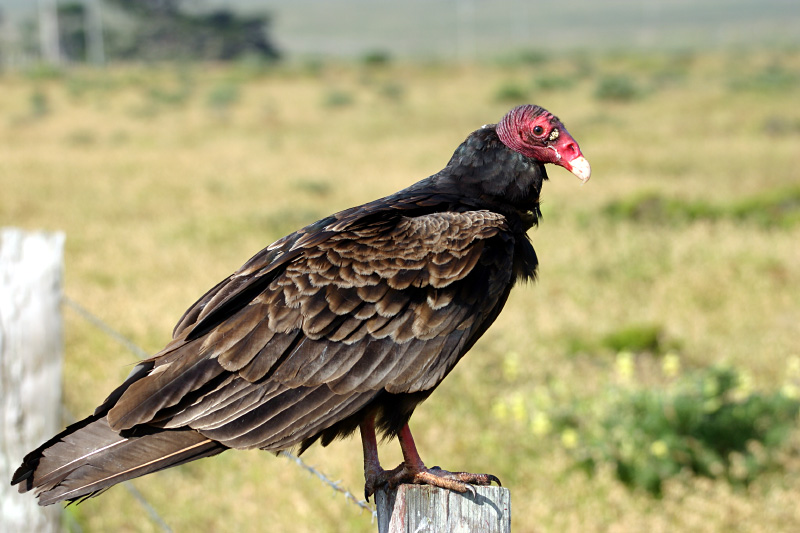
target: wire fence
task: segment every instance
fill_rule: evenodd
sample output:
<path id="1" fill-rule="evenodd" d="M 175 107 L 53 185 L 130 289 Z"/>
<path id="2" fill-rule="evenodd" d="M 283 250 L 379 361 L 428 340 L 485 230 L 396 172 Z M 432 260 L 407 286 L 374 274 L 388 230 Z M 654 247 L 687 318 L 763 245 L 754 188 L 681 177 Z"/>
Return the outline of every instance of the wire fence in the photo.
<path id="1" fill-rule="evenodd" d="M 104 333 L 124 347 L 139 359 L 148 358 L 150 354 L 100 318 L 74 300 L 65 295 L 61 298 L 63 305 L 69 308 L 96 328 Z M 278 454 L 291 461 L 302 469 L 316 477 L 325 485 L 344 496 L 345 500 L 363 510 L 370 512 L 373 522 L 377 517 L 377 513 L 374 507 L 365 500 L 359 500 L 353 493 L 342 486 L 341 481 L 334 481 L 323 472 L 307 463 L 293 453 L 284 450 Z M 144 509 L 152 522 L 165 532 L 172 533 L 172 529 L 156 510 L 129 480 L 122 484 L 131 495 Z M 81 528 L 76 522 L 68 523 L 71 531 L 80 532 Z M 65 412 L 66 417 L 74 421 L 75 417 L 71 413 Z"/>

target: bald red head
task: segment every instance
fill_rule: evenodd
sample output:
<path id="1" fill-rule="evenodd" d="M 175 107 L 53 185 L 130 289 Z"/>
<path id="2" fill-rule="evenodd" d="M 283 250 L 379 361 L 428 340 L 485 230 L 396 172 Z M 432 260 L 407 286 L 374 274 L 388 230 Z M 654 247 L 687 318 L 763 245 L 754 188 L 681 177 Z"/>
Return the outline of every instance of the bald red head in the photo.
<path id="1" fill-rule="evenodd" d="M 590 165 L 581 152 L 577 143 L 557 117 L 543 108 L 535 105 L 523 105 L 510 110 L 495 127 L 501 141 L 511 149 L 543 163 L 552 163 L 563 167 L 572 172 L 584 182 L 589 179 L 591 172 Z"/>

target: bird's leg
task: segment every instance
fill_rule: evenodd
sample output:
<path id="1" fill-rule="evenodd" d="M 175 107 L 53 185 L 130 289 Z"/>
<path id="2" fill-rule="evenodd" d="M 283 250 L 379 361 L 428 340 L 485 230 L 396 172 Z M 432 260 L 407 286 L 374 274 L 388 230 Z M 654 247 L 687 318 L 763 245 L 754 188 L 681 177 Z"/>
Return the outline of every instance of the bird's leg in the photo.
<path id="1" fill-rule="evenodd" d="M 374 416 L 369 416 L 362 421 L 360 427 L 364 457 L 365 489 L 365 496 L 367 500 L 377 489 L 387 485 L 391 488 L 403 483 L 426 484 L 462 493 L 469 492 L 474 496 L 475 491 L 472 485 L 489 485 L 493 482 L 501 484 L 496 476 L 489 474 L 479 474 L 464 472 L 450 472 L 437 467 L 427 468 L 418 454 L 415 443 L 408 424 L 404 425 L 398 435 L 404 460 L 399 466 L 390 471 L 384 470 L 380 465 L 378 454 L 374 420 Z"/>
<path id="2" fill-rule="evenodd" d="M 380 465 L 378 454 L 374 420 L 374 415 L 370 415 L 364 419 L 360 425 L 360 431 L 361 435 L 364 459 L 365 491 L 365 499 L 369 502 L 369 497 L 374 494 L 376 489 L 386 483 L 386 473 Z"/>
<path id="3" fill-rule="evenodd" d="M 401 430 L 398 436 L 405 461 L 397 468 L 387 473 L 389 486 L 394 487 L 401 483 L 427 484 L 459 492 L 469 492 L 474 495 L 475 491 L 472 485 L 490 485 L 493 481 L 500 485 L 500 481 L 496 476 L 489 474 L 479 474 L 464 472 L 449 472 L 438 467 L 426 468 L 418 453 L 409 427 L 407 423 Z"/>

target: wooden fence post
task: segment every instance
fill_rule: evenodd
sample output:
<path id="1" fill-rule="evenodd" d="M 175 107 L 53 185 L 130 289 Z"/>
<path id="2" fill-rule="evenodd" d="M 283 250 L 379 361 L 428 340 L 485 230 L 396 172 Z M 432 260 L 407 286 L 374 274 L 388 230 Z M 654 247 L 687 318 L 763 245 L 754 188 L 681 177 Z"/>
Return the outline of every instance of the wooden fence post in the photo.
<path id="1" fill-rule="evenodd" d="M 499 487 L 475 487 L 477 493 L 475 497 L 425 485 L 413 485 L 403 484 L 392 490 L 381 490 L 376 493 L 376 501 L 379 533 L 431 533 L 448 532 L 467 533 L 471 532 L 490 533 L 510 533 L 511 505 L 509 489 Z"/>
<path id="2" fill-rule="evenodd" d="M 63 351 L 61 311 L 63 233 L 35 233 L 4 227 L 0 232 L 0 531 L 15 532 L 19 531 L 54 532 L 60 531 L 61 506 L 39 507 L 31 494 L 18 494 L 16 488 L 10 486 L 10 480 L 22 457 L 61 429 L 61 371 Z"/>

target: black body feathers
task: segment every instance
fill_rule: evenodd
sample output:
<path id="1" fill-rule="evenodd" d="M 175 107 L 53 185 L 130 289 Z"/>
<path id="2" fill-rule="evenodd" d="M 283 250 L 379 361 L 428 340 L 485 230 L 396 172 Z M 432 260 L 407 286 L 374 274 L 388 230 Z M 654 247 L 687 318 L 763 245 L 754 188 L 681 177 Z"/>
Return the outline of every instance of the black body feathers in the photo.
<path id="1" fill-rule="evenodd" d="M 85 498 L 121 481 L 233 448 L 303 449 L 320 439 L 323 444 L 353 431 L 365 416 L 374 414 L 379 428 L 393 436 L 408 420 L 417 404 L 428 396 L 498 316 L 516 280 L 534 278 L 538 261 L 525 232 L 537 222 L 539 193 L 546 176 L 543 164 L 504 146 L 492 125 L 470 134 L 442 171 L 390 196 L 327 217 L 266 247 L 192 305 L 177 324 L 172 341 L 158 354 L 137 366 L 131 376 L 88 418 L 73 425 L 27 456 L 13 478 L 22 492 L 35 489 L 42 504 Z"/>

